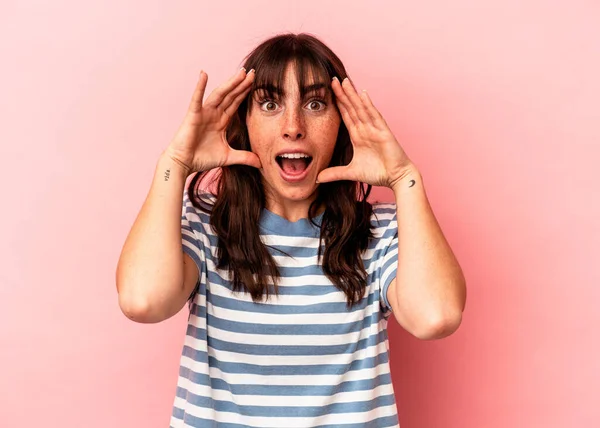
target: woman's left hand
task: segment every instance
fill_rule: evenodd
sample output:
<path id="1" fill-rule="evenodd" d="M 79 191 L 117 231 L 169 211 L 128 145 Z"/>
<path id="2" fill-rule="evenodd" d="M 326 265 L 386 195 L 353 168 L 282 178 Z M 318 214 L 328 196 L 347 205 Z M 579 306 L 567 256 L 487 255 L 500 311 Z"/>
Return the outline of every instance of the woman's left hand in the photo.
<path id="1" fill-rule="evenodd" d="M 337 104 L 344 122 L 348 130 L 353 147 L 353 157 L 349 165 L 326 168 L 317 176 L 317 181 L 321 183 L 339 180 L 349 180 L 362 182 L 376 186 L 383 186 L 392 188 L 408 174 L 416 169 L 404 151 L 399 144 L 382 116 L 372 103 L 365 90 L 359 95 L 347 77 L 341 84 L 336 77 L 332 82 L 332 87 L 337 99 Z"/>

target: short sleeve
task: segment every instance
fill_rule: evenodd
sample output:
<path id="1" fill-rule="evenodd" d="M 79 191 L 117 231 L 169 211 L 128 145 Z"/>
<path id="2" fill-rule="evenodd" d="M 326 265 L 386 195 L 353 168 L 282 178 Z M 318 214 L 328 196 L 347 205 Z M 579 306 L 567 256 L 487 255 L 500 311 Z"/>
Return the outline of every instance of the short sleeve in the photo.
<path id="1" fill-rule="evenodd" d="M 385 204 L 378 209 L 380 218 L 380 223 L 383 227 L 383 232 L 380 237 L 382 249 L 379 255 L 378 272 L 378 277 L 380 293 L 380 302 L 383 314 L 386 319 L 392 314 L 392 308 L 387 297 L 387 293 L 390 285 L 396 276 L 397 272 L 398 250 L 398 237 L 397 214 L 395 204 Z"/>
<path id="2" fill-rule="evenodd" d="M 201 215 L 191 201 L 187 189 L 184 191 L 181 218 L 182 250 L 190 256 L 195 263 L 198 269 L 198 280 L 191 295 L 187 299 L 191 301 L 198 290 L 203 274 L 206 269 L 206 262 L 203 226 L 201 219 Z"/>

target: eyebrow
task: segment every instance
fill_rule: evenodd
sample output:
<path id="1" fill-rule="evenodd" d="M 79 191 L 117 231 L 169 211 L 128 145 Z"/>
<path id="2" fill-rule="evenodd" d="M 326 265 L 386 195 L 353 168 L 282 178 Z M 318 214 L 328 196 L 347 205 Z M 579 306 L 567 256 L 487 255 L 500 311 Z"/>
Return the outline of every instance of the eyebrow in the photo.
<path id="1" fill-rule="evenodd" d="M 301 87 L 300 91 L 303 97 L 309 94 L 317 92 L 322 89 L 324 89 L 329 93 L 329 86 L 326 84 L 321 82 Z M 275 95 L 279 96 L 285 96 L 285 92 L 283 89 L 269 83 L 256 87 L 255 91 L 265 90 L 269 95 L 277 94 Z"/>
<path id="2" fill-rule="evenodd" d="M 323 89 L 327 90 L 329 86 L 324 83 L 314 83 L 316 84 L 309 85 L 302 88 L 301 89 L 301 93 L 306 94 L 310 93 L 317 92 L 322 89 Z"/>

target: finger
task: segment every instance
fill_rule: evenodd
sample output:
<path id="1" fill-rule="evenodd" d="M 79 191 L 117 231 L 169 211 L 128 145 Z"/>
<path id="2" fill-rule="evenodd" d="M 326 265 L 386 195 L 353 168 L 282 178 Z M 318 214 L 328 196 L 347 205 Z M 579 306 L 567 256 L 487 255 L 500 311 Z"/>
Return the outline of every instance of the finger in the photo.
<path id="1" fill-rule="evenodd" d="M 239 106 L 245 98 L 246 98 L 252 87 L 252 85 L 249 85 L 244 91 L 237 95 L 237 96 L 225 111 L 226 114 L 231 117 L 236 111 L 239 107 Z"/>
<path id="2" fill-rule="evenodd" d="M 363 90 L 360 96 L 361 96 L 367 112 L 371 118 L 373 122 L 377 124 L 381 124 L 381 122 L 384 122 L 383 117 L 379 111 L 376 108 L 372 102 L 369 95 L 366 90 Z"/>
<path id="3" fill-rule="evenodd" d="M 247 95 L 252 86 L 254 80 L 255 74 L 253 69 L 248 72 L 248 73 L 244 81 L 242 81 L 238 87 L 227 95 L 219 106 L 221 108 L 229 115 L 231 116 L 239 106 L 241 102 Z"/>
<path id="4" fill-rule="evenodd" d="M 354 118 L 350 115 L 350 111 L 354 111 L 348 109 L 346 104 L 342 102 L 338 102 L 337 105 L 347 129 L 351 139 L 351 142 L 356 140 L 356 132 L 357 127 L 356 126 L 359 122 L 358 118 L 355 114 Z M 351 104 L 350 107 L 352 109 Z"/>
<path id="5" fill-rule="evenodd" d="M 201 70 L 199 78 L 188 109 L 192 112 L 197 112 L 201 110 L 202 106 L 203 99 L 208 78 L 207 74 Z"/>
<path id="6" fill-rule="evenodd" d="M 356 181 L 356 175 L 353 169 L 349 166 L 342 166 L 330 167 L 323 170 L 318 174 L 317 179 L 317 183 L 325 183 L 334 181 L 345 180 L 349 180 Z"/>
<path id="7" fill-rule="evenodd" d="M 355 110 L 357 115 L 361 122 L 366 123 L 371 121 L 369 115 L 366 111 L 362 101 L 358 95 L 354 87 L 348 78 L 345 78 L 342 82 L 341 86 L 350 102 Z"/>
<path id="8" fill-rule="evenodd" d="M 350 115 L 347 108 L 345 107 L 343 103 L 338 103 L 338 108 L 344 122 L 345 123 L 348 130 L 353 129 L 355 125 L 354 121 Z"/>
<path id="9" fill-rule="evenodd" d="M 344 91 L 337 77 L 334 77 L 331 85 L 335 95 L 338 103 L 338 107 L 343 106 L 345 109 L 349 118 L 350 125 L 354 125 L 359 122 L 359 118 L 354 109 L 350 101 Z"/>
<path id="10" fill-rule="evenodd" d="M 251 166 L 257 168 L 263 168 L 259 158 L 255 153 L 245 150 L 238 150 L 230 148 L 227 159 L 224 165 L 225 166 L 238 164 Z"/>
<path id="11" fill-rule="evenodd" d="M 224 97 L 228 94 L 242 82 L 246 77 L 246 70 L 242 67 L 233 77 L 223 84 L 217 88 L 211 93 L 207 99 L 205 104 L 212 106 L 217 106 L 222 103 Z"/>

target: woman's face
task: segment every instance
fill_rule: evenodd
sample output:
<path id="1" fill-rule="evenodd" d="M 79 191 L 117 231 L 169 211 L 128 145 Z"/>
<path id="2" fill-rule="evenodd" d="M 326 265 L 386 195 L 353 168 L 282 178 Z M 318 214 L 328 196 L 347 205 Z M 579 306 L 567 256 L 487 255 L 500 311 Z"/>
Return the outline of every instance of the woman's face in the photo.
<path id="1" fill-rule="evenodd" d="M 284 87 L 280 88 L 274 99 L 269 99 L 267 93 L 259 89 L 252 95 L 252 111 L 245 117 L 252 151 L 260 158 L 263 167 L 261 171 L 267 200 L 270 204 L 289 206 L 291 202 L 311 202 L 316 196 L 317 185 L 316 180 L 318 173 L 329 165 L 334 149 L 341 120 L 339 113 L 331 98 L 330 82 L 307 79 L 307 86 L 320 85 L 301 98 L 294 66 L 289 62 L 284 77 Z"/>

